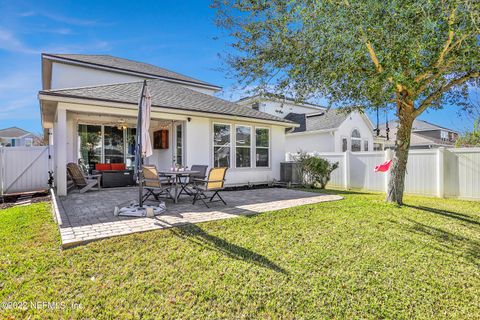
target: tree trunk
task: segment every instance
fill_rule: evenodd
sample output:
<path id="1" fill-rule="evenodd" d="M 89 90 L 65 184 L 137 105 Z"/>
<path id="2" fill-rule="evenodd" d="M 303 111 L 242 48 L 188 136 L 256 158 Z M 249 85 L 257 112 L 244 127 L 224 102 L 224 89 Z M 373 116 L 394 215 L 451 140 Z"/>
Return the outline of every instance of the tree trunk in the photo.
<path id="1" fill-rule="evenodd" d="M 399 115 L 399 124 L 396 136 L 396 146 L 392 165 L 390 169 L 387 195 L 386 202 L 395 202 L 399 205 L 403 205 L 403 196 L 405 180 L 406 169 L 410 144 L 411 132 L 414 118 L 413 113 L 413 102 L 410 108 L 405 107 L 399 108 L 398 117 Z"/>

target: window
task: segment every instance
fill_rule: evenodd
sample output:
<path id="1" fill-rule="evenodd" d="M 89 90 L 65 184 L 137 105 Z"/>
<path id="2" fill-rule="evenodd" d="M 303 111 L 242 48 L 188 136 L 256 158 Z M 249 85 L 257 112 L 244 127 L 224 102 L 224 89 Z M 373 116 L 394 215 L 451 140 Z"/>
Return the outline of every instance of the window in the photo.
<path id="1" fill-rule="evenodd" d="M 347 138 L 342 138 L 342 152 L 346 152 L 348 148 L 348 143 Z"/>
<path id="2" fill-rule="evenodd" d="M 224 124 L 214 124 L 213 137 L 214 167 L 230 167 L 230 149 L 231 145 L 230 132 L 230 125 Z"/>
<path id="3" fill-rule="evenodd" d="M 258 112 L 259 108 L 259 102 L 254 102 L 252 105 L 252 109 L 255 110 L 257 110 Z"/>
<path id="4" fill-rule="evenodd" d="M 255 139 L 256 143 L 255 154 L 256 167 L 269 167 L 269 129 L 265 128 L 255 128 Z"/>
<path id="5" fill-rule="evenodd" d="M 449 139 L 448 132 L 446 131 L 441 131 L 441 140 L 445 141 Z"/>
<path id="6" fill-rule="evenodd" d="M 353 152 L 357 152 L 361 151 L 361 137 L 360 132 L 356 129 L 355 128 L 352 132 L 351 137 L 351 151 Z"/>
<path id="7" fill-rule="evenodd" d="M 24 145 L 27 147 L 31 147 L 33 144 L 33 138 L 25 138 L 24 141 Z"/>
<path id="8" fill-rule="evenodd" d="M 236 126 L 236 167 L 241 168 L 251 167 L 251 128 L 247 126 Z"/>
<path id="9" fill-rule="evenodd" d="M 364 151 L 369 151 L 369 144 L 368 140 L 364 140 Z"/>
<path id="10" fill-rule="evenodd" d="M 373 145 L 374 151 L 383 151 L 383 144 L 379 143 L 374 143 Z"/>

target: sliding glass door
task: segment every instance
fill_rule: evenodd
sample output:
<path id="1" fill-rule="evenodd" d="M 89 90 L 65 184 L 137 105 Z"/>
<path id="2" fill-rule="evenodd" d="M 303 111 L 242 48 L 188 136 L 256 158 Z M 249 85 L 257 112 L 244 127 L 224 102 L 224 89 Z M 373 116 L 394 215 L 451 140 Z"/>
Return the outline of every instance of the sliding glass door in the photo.
<path id="1" fill-rule="evenodd" d="M 96 163 L 125 163 L 127 168 L 133 168 L 135 155 L 136 128 L 123 128 L 114 126 L 100 125 L 96 125 L 78 124 L 78 156 L 80 164 L 85 166 L 89 172 L 95 169 Z"/>
<path id="2" fill-rule="evenodd" d="M 120 129 L 116 127 L 108 126 L 104 126 L 104 163 L 125 163 L 125 151 L 124 153 L 125 147 L 124 130 Z"/>
<path id="3" fill-rule="evenodd" d="M 82 124 L 78 126 L 78 142 L 80 165 L 84 166 L 90 171 L 94 168 L 96 163 L 102 163 L 102 126 L 94 125 L 82 125 Z"/>

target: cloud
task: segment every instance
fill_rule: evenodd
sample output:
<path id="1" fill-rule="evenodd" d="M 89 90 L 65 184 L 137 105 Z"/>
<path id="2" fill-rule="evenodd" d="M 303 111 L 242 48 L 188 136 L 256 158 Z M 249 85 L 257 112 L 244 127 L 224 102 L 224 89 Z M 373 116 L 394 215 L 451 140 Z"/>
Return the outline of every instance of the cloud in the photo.
<path id="1" fill-rule="evenodd" d="M 33 54 L 34 53 L 38 53 L 38 51 L 33 50 L 24 45 L 14 34 L 7 30 L 0 28 L 0 49 L 7 51 L 25 53 Z"/>
<path id="2" fill-rule="evenodd" d="M 90 26 L 107 25 L 111 25 L 111 23 L 108 23 L 97 20 L 83 19 L 76 18 L 74 17 L 57 14 L 52 13 L 48 12 L 37 12 L 32 10 L 30 11 L 25 11 L 16 15 L 23 18 L 25 18 L 37 16 L 44 17 L 53 21 L 59 22 L 71 25 L 82 26 Z"/>
<path id="3" fill-rule="evenodd" d="M 107 51 L 111 49 L 110 43 L 106 41 L 100 40 L 95 40 L 89 43 L 78 43 L 54 45 L 49 45 L 42 47 L 34 48 L 26 45 L 11 32 L 7 30 L 0 28 L 0 50 L 2 50 L 16 53 L 33 54 L 39 54 L 43 52 L 71 52 L 80 53 L 88 51 Z"/>

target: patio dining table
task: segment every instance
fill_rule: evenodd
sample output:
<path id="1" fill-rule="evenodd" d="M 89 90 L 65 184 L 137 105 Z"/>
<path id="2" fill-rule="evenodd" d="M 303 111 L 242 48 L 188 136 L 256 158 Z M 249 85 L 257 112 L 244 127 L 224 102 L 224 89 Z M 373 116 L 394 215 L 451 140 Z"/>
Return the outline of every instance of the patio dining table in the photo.
<path id="1" fill-rule="evenodd" d="M 172 177 L 173 179 L 173 184 L 175 192 L 174 198 L 174 202 L 178 204 L 178 199 L 181 193 L 181 189 L 179 193 L 179 187 L 183 190 L 186 186 L 186 182 L 182 182 L 182 178 L 187 178 L 193 175 L 200 173 L 199 171 L 187 170 L 180 171 L 174 170 L 164 170 L 158 172 L 159 176 L 165 176 Z"/>

